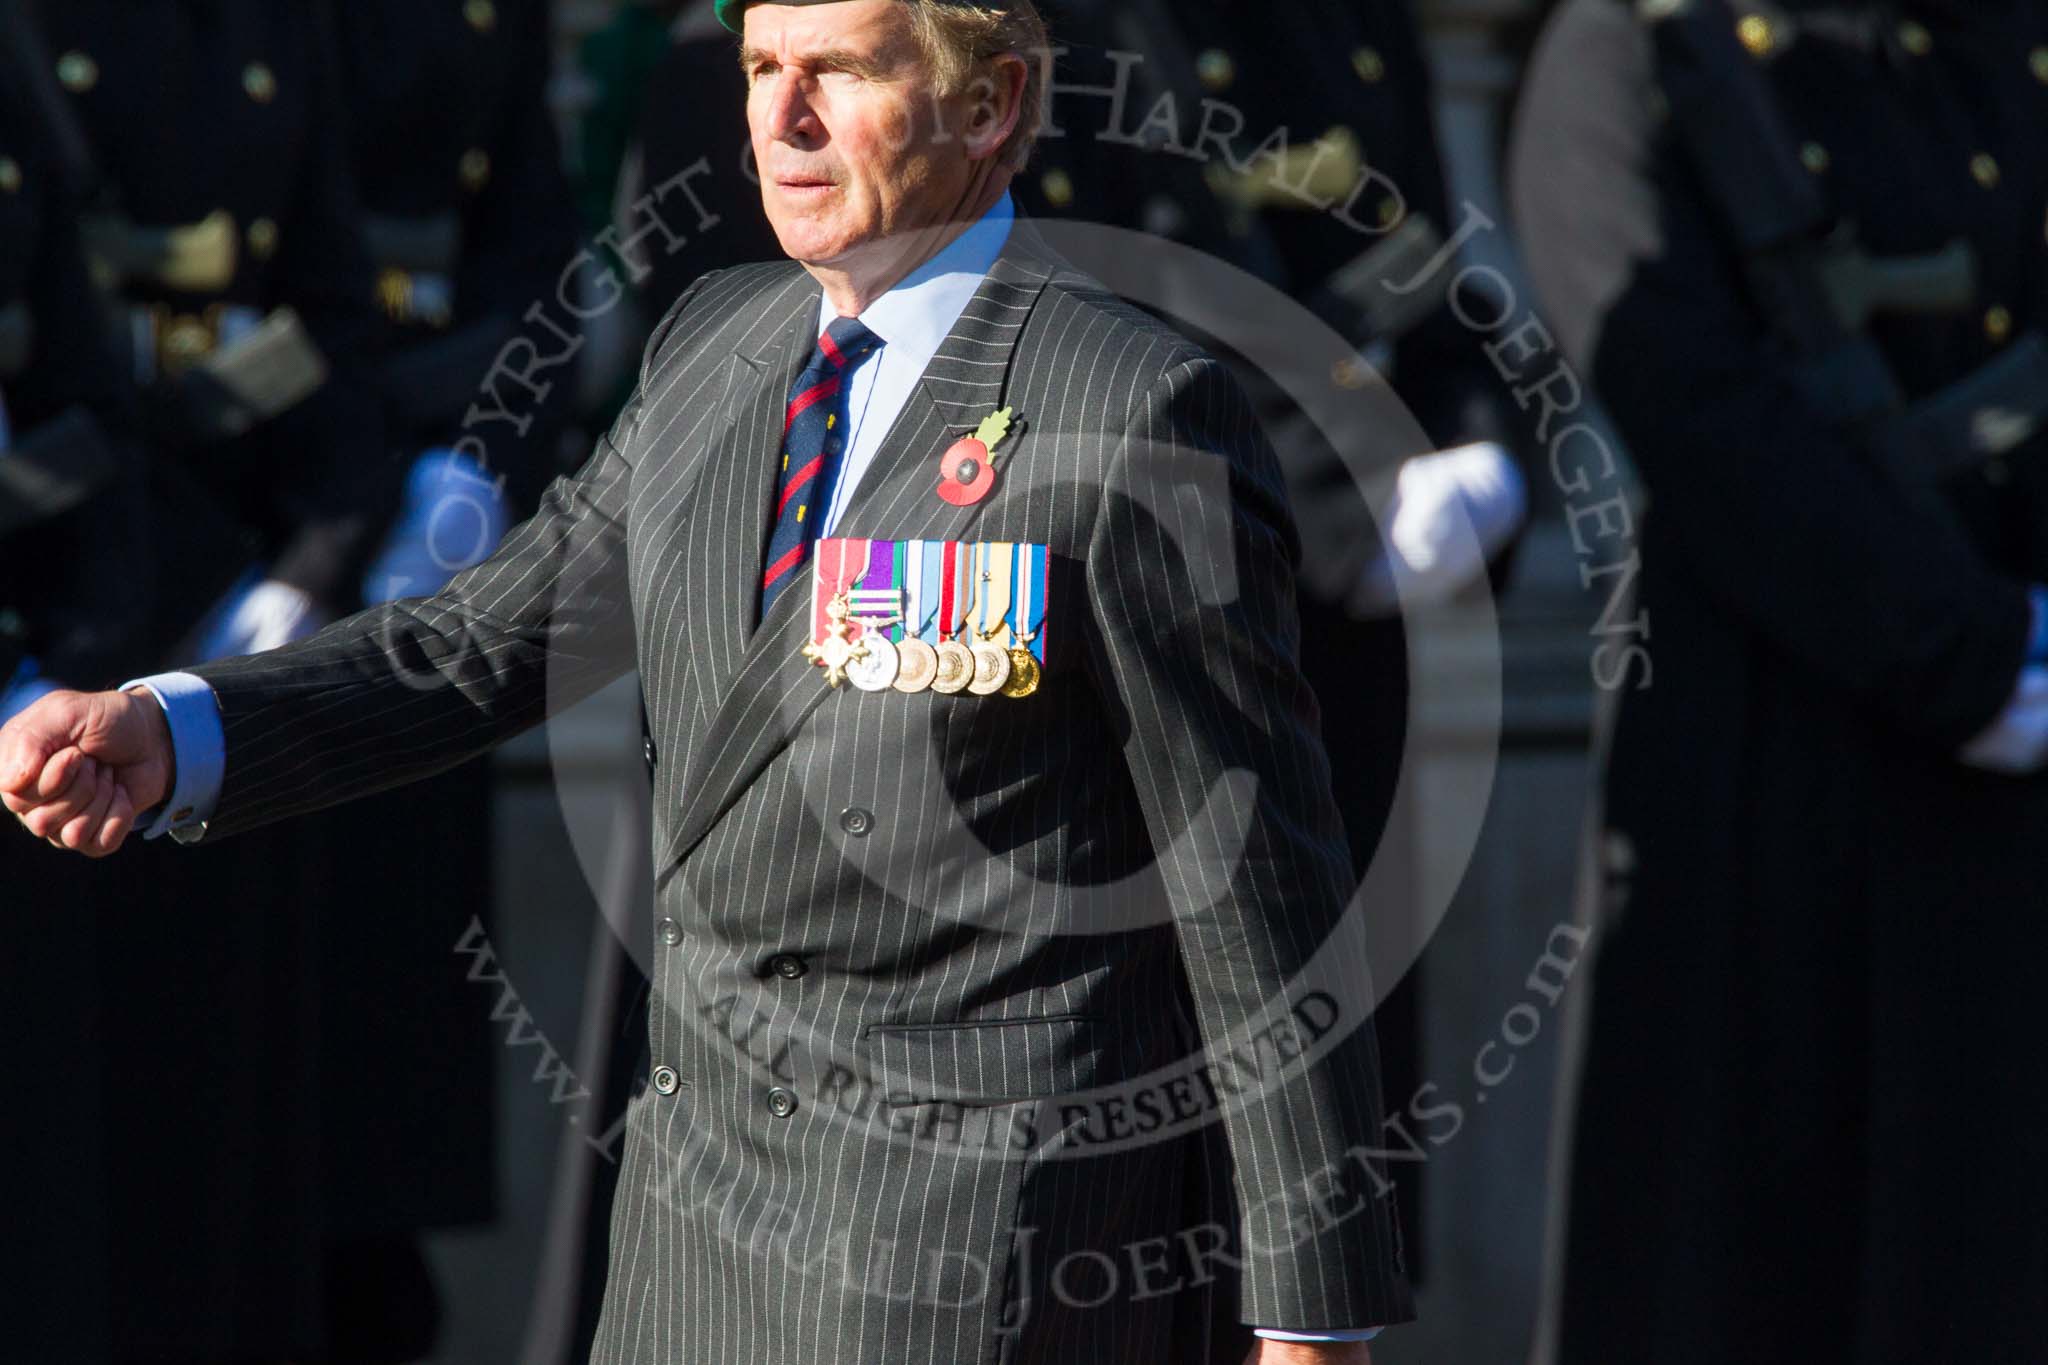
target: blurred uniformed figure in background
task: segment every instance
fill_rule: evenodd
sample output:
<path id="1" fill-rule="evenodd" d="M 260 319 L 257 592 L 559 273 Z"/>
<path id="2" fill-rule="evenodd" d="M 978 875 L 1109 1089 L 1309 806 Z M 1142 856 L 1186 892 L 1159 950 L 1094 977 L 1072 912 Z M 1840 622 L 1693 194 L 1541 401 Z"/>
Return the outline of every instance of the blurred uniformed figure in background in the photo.
<path id="1" fill-rule="evenodd" d="M 148 496 L 134 437 L 134 395 L 88 278 L 77 217 L 82 167 L 54 124 L 55 81 L 41 92 L 31 88 L 27 17 L 18 0 L 8 0 L 0 9 L 0 257 L 0 454 L 9 460 L 0 470 L 0 719 L 71 678 L 105 676 L 137 661 L 136 638 L 147 631 L 154 573 L 136 571 L 136 563 L 87 556 L 74 512 L 90 503 L 95 518 L 111 518 L 128 553 L 139 558 L 148 549 Z M 83 579 L 36 570 L 57 560 L 79 566 Z"/>
<path id="2" fill-rule="evenodd" d="M 585 403 L 594 420 L 605 420 L 622 406 L 637 375 L 643 345 L 652 327 L 688 284 L 709 270 L 781 255 L 760 207 L 758 183 L 753 176 L 735 37 L 719 23 L 710 0 L 624 0 L 609 23 L 583 40 L 576 60 L 593 93 L 578 130 L 577 198 L 582 225 L 606 273 L 586 272 L 579 279 L 603 310 L 589 320 Z M 683 174 L 688 194 L 663 181 Z"/>
<path id="3" fill-rule="evenodd" d="M 380 334 L 377 380 L 385 402 L 385 443 L 406 477 L 399 509 L 359 585 L 365 602 L 426 595 L 490 552 L 560 467 L 558 451 L 575 402 L 579 343 L 555 290 L 577 247 L 574 213 L 546 91 L 551 56 L 548 8 L 542 0 L 353 0 L 330 5 L 340 98 Z M 303 913 L 315 918 L 322 983 L 319 1061 L 332 1352 L 342 1359 L 409 1358 L 430 1344 L 437 1295 L 417 1242 L 421 1231 L 481 1223 L 494 1213 L 493 1021 L 467 971 L 493 901 L 491 766 L 471 762 L 414 787 L 334 812 L 316 824 L 328 883 Z"/>
<path id="4" fill-rule="evenodd" d="M 348 160 L 326 7 L 306 0 L 27 0 L 47 103 L 74 153 L 83 242 L 95 289 L 70 288 L 64 301 L 74 321 L 109 315 L 121 378 L 133 383 L 149 501 L 146 546 L 98 537 L 42 571 L 60 582 L 97 557 L 150 584 L 149 624 L 109 658 L 67 667 L 66 686 L 107 687 L 178 658 L 240 652 L 282 643 L 359 604 L 364 573 L 396 505 L 405 465 L 388 454 L 374 369 L 376 297 Z M 362 1158 L 332 1143 L 374 1140 L 340 1118 L 391 1068 L 390 1102 L 419 1103 L 418 1058 L 358 1053 L 358 1086 L 330 1092 L 331 1060 L 369 1015 L 336 981 L 330 920 L 402 916 L 404 886 L 341 906 L 332 899 L 335 868 L 379 851 L 314 824 L 211 857 L 181 858 L 159 843 L 133 860 L 61 868 L 20 848 L 4 853 L 8 899 L 97 926 L 97 951 L 79 966 L 98 999 L 89 1046 L 63 1055 L 100 1085 L 95 1157 L 16 1174 L 76 1182 L 76 1197 L 105 1208 L 102 1264 L 78 1267 L 99 1282 L 98 1343 L 42 1358 L 197 1361 L 414 1359 L 431 1340 L 432 1305 L 404 1248 L 360 1238 L 382 1206 L 342 1179 Z M 454 997 L 462 975 L 450 941 L 433 945 Z M 36 1120 L 69 1134 L 80 1121 L 56 1111 Z M 168 484 L 198 489 L 185 504 L 156 496 Z M 411 1007 L 396 989 L 375 1000 L 389 1014 Z"/>
<path id="5" fill-rule="evenodd" d="M 226 0 L 38 0 L 31 5 L 92 161 L 85 240 L 97 277 L 120 315 L 153 449 L 202 477 L 245 525 L 245 581 L 200 630 L 197 647 L 209 656 L 280 644 L 359 604 L 359 578 L 397 493 L 368 376 L 374 321 L 320 7 L 306 0 L 271 6 Z"/>
<path id="6" fill-rule="evenodd" d="M 575 64 L 594 86 L 594 97 L 578 121 L 576 194 L 580 227 L 586 236 L 595 237 L 613 224 L 621 172 L 633 155 L 648 94 L 670 46 L 673 25 L 683 10 L 701 8 L 702 17 L 720 32 L 708 1 L 699 6 L 691 0 L 621 0 L 609 22 L 582 39 Z M 714 91 L 706 90 L 698 93 L 708 112 Z"/>
<path id="7" fill-rule="evenodd" d="M 123 667 L 118 644 L 146 615 L 149 573 L 136 573 L 117 555 L 96 565 L 82 553 L 94 519 L 119 527 L 118 539 L 139 549 L 146 529 L 138 456 L 128 442 L 133 399 L 92 299 L 75 213 L 73 170 L 44 106 L 29 90 L 25 18 L 17 0 L 0 0 L 0 716 L 11 714 L 53 686 L 49 678 L 102 677 Z M 68 902 L 21 896 L 10 872 L 25 850 L 11 848 L 0 859 L 0 896 L 16 923 L 0 956 L 0 1027 L 7 1039 L 0 1083 L 9 1100 L 0 1127 L 0 1198 L 14 1255 L 0 1292 L 0 1315 L 9 1356 L 27 1360 L 103 1359 L 106 1352 L 108 1274 L 104 1258 L 109 1204 L 101 1173 L 107 1129 L 102 1103 L 107 1068 L 81 1064 L 96 1043 L 102 937 L 113 928 Z M 103 570 L 74 585 L 52 562 Z"/>
<path id="8" fill-rule="evenodd" d="M 716 21 L 709 0 L 692 0 L 671 24 L 671 39 L 649 83 L 637 130 L 637 173 L 620 194 L 622 202 L 704 160 L 709 172 L 690 183 L 720 222 L 709 230 L 694 234 L 681 251 L 649 254 L 650 275 L 641 285 L 648 315 L 657 319 L 691 282 L 708 271 L 781 256 L 781 248 L 762 210 L 745 113 L 747 95 L 734 37 Z"/>
<path id="9" fill-rule="evenodd" d="M 335 4 L 333 11 L 351 153 L 385 337 L 381 374 L 389 397 L 390 443 L 414 455 L 452 452 L 456 459 L 415 461 L 407 511 L 452 494 L 465 515 L 452 514 L 424 555 L 391 552 L 372 565 L 364 596 L 377 599 L 428 594 L 471 559 L 490 502 L 470 485 L 505 483 L 499 518 L 528 515 L 547 481 L 563 470 L 560 445 L 575 395 L 575 346 L 527 315 L 537 308 L 563 323 L 556 289 L 578 246 L 574 210 L 546 92 L 552 51 L 546 0 L 457 0 L 448 4 Z"/>
<path id="10" fill-rule="evenodd" d="M 1652 626 L 1625 679 L 1607 779 L 1607 885 L 1571 1181 L 1561 1343 L 1564 1362 L 2038 1361 L 2048 1334 L 2048 1174 L 2038 1021 L 2048 861 L 2048 683 L 2041 584 L 2048 581 L 2048 367 L 2039 330 L 2048 319 L 2048 7 L 2030 0 L 1820 4 L 1566 0 L 1535 55 L 1516 134 L 1513 194 L 1532 272 L 1562 341 L 1602 396 L 1647 485 L 1637 606 Z M 1559 451 L 1560 468 L 1602 475 L 1598 453 Z"/>

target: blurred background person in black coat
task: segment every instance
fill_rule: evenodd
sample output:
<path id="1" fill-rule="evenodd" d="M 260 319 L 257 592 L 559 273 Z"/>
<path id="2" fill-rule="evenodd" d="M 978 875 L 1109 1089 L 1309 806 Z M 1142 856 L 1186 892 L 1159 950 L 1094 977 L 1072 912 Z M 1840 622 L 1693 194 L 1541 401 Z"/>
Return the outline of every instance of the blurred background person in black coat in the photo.
<path id="1" fill-rule="evenodd" d="M 1710 3 L 1637 9 L 1618 0 L 1567 0 L 1535 55 L 1517 130 L 1513 190 L 1531 269 L 1564 342 L 1595 382 L 1648 486 L 1638 603 L 1655 618 L 1654 653 L 1632 661 L 1607 774 L 1608 913 L 1602 927 L 1571 1185 L 1560 1357 L 1570 1362 L 2029 1360 L 2048 1331 L 2048 1174 L 2038 1156 L 2045 1108 L 2033 1048 L 2048 810 L 2048 671 L 2048 464 L 2040 427 L 2048 402 L 2040 328 L 2047 319 L 2048 8 L 2035 3 Z"/>
<path id="2" fill-rule="evenodd" d="M 397 494 L 369 372 L 374 317 L 341 135 L 332 61 L 316 6 L 236 0 L 70 0 L 24 6 L 37 31 L 15 30 L 41 103 L 73 152 L 92 287 L 65 300 L 77 319 L 106 319 L 122 376 L 137 392 L 152 552 L 124 569 L 153 582 L 149 629 L 127 633 L 93 679 L 62 678 L 70 686 L 108 686 L 177 657 L 278 644 L 357 604 L 357 582 Z M 77 1175 L 108 1209 L 99 1274 L 108 1357 L 228 1360 L 326 1349 L 326 1200 L 321 1149 L 319 931 L 304 907 L 316 902 L 326 865 L 307 835 L 285 835 L 216 860 L 179 858 L 160 845 L 121 865 L 54 869 L 21 846 L 4 850 L 9 891 L 99 926 L 94 1032 L 72 1059 L 102 1082 L 100 1161 Z M 183 503 L 153 496 L 172 483 L 194 491 Z"/>
<path id="3" fill-rule="evenodd" d="M 18 7 L 11 52 L 41 83 L 39 107 L 68 134 L 91 274 L 50 265 L 48 352 L 110 317 L 109 364 L 72 356 L 71 382 L 139 392 L 140 467 L 116 488 L 149 495 L 125 581 L 161 587 L 135 622 L 102 600 L 87 614 L 111 647 L 90 653 L 37 640 L 18 685 L 107 685 L 164 661 L 279 644 L 368 599 L 426 590 L 487 551 L 554 468 L 568 400 L 520 389 L 495 368 L 573 250 L 573 224 L 547 104 L 548 14 L 540 2 L 453 6 L 265 4 L 252 0 L 111 0 Z M 488 780 L 480 768 L 220 858 L 175 858 L 164 848 L 79 874 L 7 854 L 11 892 L 93 927 L 92 906 L 123 907 L 125 928 L 92 956 L 93 1033 L 72 1029 L 78 1051 L 106 1059 L 105 1145 L 79 1185 L 114 1208 L 99 1260 L 113 1358 L 406 1360 L 431 1349 L 438 1307 L 418 1235 L 489 1216 L 493 1185 L 489 1026 L 453 947 L 489 906 Z M 24 418 L 42 420 L 66 391 L 40 382 L 19 386 Z M 494 391 L 514 398 L 493 431 L 461 444 Z M 146 1067 L 122 1071 L 135 1038 L 148 1038 Z M 37 153 L 38 190 L 56 179 Z"/>
<path id="4" fill-rule="evenodd" d="M 546 89 L 551 57 L 548 7 L 540 0 L 477 0 L 426 6 L 411 0 L 362 0 L 330 6 L 344 125 L 378 325 L 377 368 L 389 458 L 405 475 L 400 505 L 358 586 L 365 602 L 427 594 L 491 551 L 507 526 L 530 513 L 544 483 L 582 458 L 563 449 L 574 415 L 578 345 L 563 339 L 555 284 L 576 249 L 576 224 Z M 493 920 L 492 768 L 469 763 L 408 790 L 380 796 L 318 822 L 319 861 L 329 872 L 318 901 L 302 906 L 319 933 L 323 1019 L 319 1038 L 332 1350 L 343 1359 L 418 1357 L 431 1345 L 440 1294 L 418 1245 L 425 1232 L 484 1225 L 496 1212 L 492 1022 L 455 945 L 477 941 Z"/>
<path id="5" fill-rule="evenodd" d="M 13 714 L 62 679 L 103 676 L 120 668 L 120 644 L 147 621 L 149 573 L 134 570 L 148 543 L 141 458 L 132 445 L 133 399 L 98 310 L 79 304 L 91 295 L 76 217 L 75 171 L 45 108 L 22 79 L 24 17 L 15 0 L 0 0 L 0 718 Z M 0 1080 L 10 1098 L 0 1144 L 9 1237 L 34 1254 L 15 1256 L 2 1303 L 6 1353 L 24 1359 L 104 1358 L 107 1348 L 107 1195 L 101 1173 L 106 1132 L 102 1068 L 79 1063 L 98 1045 L 103 924 L 67 900 L 23 896 L 7 882 L 8 948 L 0 954 L 0 1001 L 5 1001 L 7 1042 Z M 37 572 L 51 561 L 85 564 L 86 524 L 115 525 L 134 560 L 104 556 L 105 573 L 73 576 Z M 34 849 L 9 840 L 0 871 Z"/>

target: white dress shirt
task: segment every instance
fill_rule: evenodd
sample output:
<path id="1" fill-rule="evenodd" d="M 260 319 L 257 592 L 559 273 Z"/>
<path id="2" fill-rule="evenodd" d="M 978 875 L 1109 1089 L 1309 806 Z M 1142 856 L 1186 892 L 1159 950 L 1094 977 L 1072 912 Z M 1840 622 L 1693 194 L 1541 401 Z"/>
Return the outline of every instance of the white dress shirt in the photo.
<path id="1" fill-rule="evenodd" d="M 849 442 L 842 468 L 818 534 L 831 536 L 847 502 L 928 365 L 1001 252 L 1014 220 L 1014 204 L 1007 193 L 976 222 L 857 316 L 883 344 L 854 368 L 847 385 Z M 818 330 L 821 335 L 839 315 L 821 290 Z"/>

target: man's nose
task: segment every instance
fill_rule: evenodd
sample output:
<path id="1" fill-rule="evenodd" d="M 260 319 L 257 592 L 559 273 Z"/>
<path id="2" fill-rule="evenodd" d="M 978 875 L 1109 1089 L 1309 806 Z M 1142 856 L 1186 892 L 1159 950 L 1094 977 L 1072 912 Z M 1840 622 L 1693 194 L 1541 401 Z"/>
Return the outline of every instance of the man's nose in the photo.
<path id="1" fill-rule="evenodd" d="M 809 146 L 818 140 L 823 130 L 805 87 L 805 78 L 795 71 L 782 71 L 775 76 L 769 99 L 768 132 L 773 139 L 792 145 Z"/>

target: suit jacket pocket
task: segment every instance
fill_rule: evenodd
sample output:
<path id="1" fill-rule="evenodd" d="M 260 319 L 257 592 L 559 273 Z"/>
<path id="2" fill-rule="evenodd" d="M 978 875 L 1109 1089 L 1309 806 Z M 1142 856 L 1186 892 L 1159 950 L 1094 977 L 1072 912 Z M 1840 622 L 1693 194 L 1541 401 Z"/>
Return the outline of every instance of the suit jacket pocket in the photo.
<path id="1" fill-rule="evenodd" d="M 1071 1014 L 957 1023 L 880 1023 L 868 1025 L 862 1033 L 888 1103 L 898 1105 L 950 1101 L 975 1105 L 1055 1097 L 1087 1089 L 1111 1077 L 1112 1029 L 1091 1015 Z"/>

